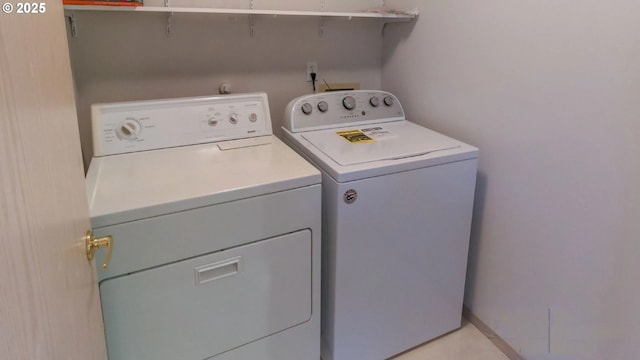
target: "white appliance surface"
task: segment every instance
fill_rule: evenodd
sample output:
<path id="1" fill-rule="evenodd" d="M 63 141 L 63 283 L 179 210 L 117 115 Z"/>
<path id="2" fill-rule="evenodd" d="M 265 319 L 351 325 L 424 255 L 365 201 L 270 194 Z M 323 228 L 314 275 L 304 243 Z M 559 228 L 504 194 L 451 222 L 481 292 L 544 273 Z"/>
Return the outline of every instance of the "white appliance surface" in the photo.
<path id="1" fill-rule="evenodd" d="M 98 227 L 244 198 L 270 192 L 310 185 L 319 182 L 318 172 L 273 135 L 266 93 L 144 101 L 93 105 L 92 112 L 95 156 L 92 160 L 87 175 L 87 189 L 93 227 Z M 129 135 L 122 135 L 124 129 Z"/>
<path id="2" fill-rule="evenodd" d="M 285 113 L 284 132 L 285 139 L 292 147 L 304 147 L 304 155 L 339 182 L 349 181 L 451 162 L 477 158 L 479 149 L 406 120 L 400 102 L 391 93 L 363 90 L 357 91 L 302 96 L 290 102 Z M 309 103 L 316 105 L 322 100 L 335 105 L 324 112 L 314 111 L 309 116 L 301 111 L 302 104 Z M 343 108 L 341 99 L 348 95 L 356 99 L 356 108 L 350 111 Z M 388 97 L 394 98 L 391 106 L 385 106 L 382 100 Z M 380 104 L 374 108 L 370 103 L 371 98 L 380 99 Z"/>
<path id="3" fill-rule="evenodd" d="M 382 160 L 395 160 L 429 154 L 433 152 L 452 149 L 461 147 L 457 142 L 420 126 L 407 121 L 398 121 L 372 125 L 368 127 L 344 128 L 340 129 L 320 130 L 303 133 L 301 136 L 308 141 L 338 164 L 344 166 L 376 162 Z M 351 133 L 352 132 L 361 133 L 370 138 L 364 140 L 362 144 L 352 143 L 339 134 Z"/>
<path id="4" fill-rule="evenodd" d="M 112 278 L 102 282 L 100 288 L 104 312 L 105 327 L 118 329 L 107 334 L 108 340 L 119 345 L 108 348 L 110 359 L 203 359 L 218 355 L 261 338 L 307 322 L 311 317 L 311 235 L 309 229 L 298 232 L 179 262 L 125 276 Z M 148 316 L 152 312 L 163 316 Z M 148 291 L 151 287 L 156 287 L 155 291 Z"/>
<path id="5" fill-rule="evenodd" d="M 290 102 L 285 112 L 284 133 L 286 142 L 321 169 L 323 175 L 322 324 L 322 360 L 385 359 L 460 327 L 461 315 L 477 165 L 478 149 L 407 121 L 397 97 L 382 91 L 349 91 L 296 98 Z"/>
<path id="6" fill-rule="evenodd" d="M 258 138 L 188 146 L 100 157 L 93 159 L 87 177 L 92 225 L 98 227 L 210 205 L 319 183 L 320 173 L 273 135 Z M 225 148 L 231 143 L 242 146 L 235 148 Z"/>
<path id="7" fill-rule="evenodd" d="M 249 94 L 158 100 L 93 105 L 92 113 L 95 156 L 87 173 L 87 187 L 94 236 L 113 235 L 113 254 L 108 269 L 98 273 L 109 360 L 199 360 L 204 359 L 227 360 L 255 359 L 278 360 L 317 360 L 320 355 L 320 172 L 273 135 L 266 93 Z M 96 253 L 97 267 L 104 261 L 105 251 Z"/>

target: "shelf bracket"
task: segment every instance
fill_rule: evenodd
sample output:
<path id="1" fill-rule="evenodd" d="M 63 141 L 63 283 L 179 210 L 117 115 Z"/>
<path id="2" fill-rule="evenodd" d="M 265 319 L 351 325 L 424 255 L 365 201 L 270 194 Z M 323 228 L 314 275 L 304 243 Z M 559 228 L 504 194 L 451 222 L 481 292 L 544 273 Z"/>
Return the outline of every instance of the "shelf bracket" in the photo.
<path id="1" fill-rule="evenodd" d="M 71 11 L 72 12 L 65 12 L 65 18 L 66 16 L 69 20 L 70 28 L 72 38 L 76 38 L 77 36 L 77 22 L 75 12 Z"/>
<path id="2" fill-rule="evenodd" d="M 255 16 L 251 15 L 249 17 L 249 29 L 250 37 L 253 38 L 254 36 L 255 25 L 254 24 L 254 17 Z M 254 0 L 251 0 L 250 3 L 250 9 L 253 10 L 254 8 Z"/>
<path id="3" fill-rule="evenodd" d="M 172 18 L 174 13 L 172 12 L 170 12 L 167 16 L 166 31 L 166 35 L 168 38 L 171 37 L 172 33 Z"/>
<path id="4" fill-rule="evenodd" d="M 381 30 L 381 36 L 384 37 L 385 31 L 388 25 L 390 24 L 394 24 L 403 23 L 409 21 L 409 20 L 404 19 L 402 20 L 384 20 L 382 21 Z"/>
<path id="5" fill-rule="evenodd" d="M 384 37 L 385 32 L 386 28 L 389 23 L 388 21 L 382 21 L 381 32 L 381 37 Z"/>
<path id="6" fill-rule="evenodd" d="M 322 38 L 324 37 L 325 23 L 325 18 L 321 16 L 319 22 L 319 37 Z M 320 10 L 322 13 L 325 9 L 325 0 L 321 0 L 320 3 Z"/>
<path id="7" fill-rule="evenodd" d="M 172 31 L 172 20 L 174 12 L 172 11 L 167 15 L 166 28 L 166 37 L 169 38 L 171 37 Z M 164 7 L 167 8 L 169 7 L 169 0 L 164 0 Z"/>

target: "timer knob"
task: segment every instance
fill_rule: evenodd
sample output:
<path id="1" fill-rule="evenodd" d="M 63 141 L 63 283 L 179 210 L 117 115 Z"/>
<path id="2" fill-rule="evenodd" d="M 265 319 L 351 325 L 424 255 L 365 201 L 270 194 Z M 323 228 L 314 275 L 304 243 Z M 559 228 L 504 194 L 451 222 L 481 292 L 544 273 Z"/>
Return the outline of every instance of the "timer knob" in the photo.
<path id="1" fill-rule="evenodd" d="M 356 105 L 356 101 L 354 97 L 350 96 L 346 96 L 348 97 L 343 98 L 342 102 L 345 109 L 349 110 L 353 110 L 354 109 Z"/>
<path id="2" fill-rule="evenodd" d="M 326 112 L 328 109 L 328 103 L 325 101 L 320 101 L 317 106 L 319 111 L 324 112 Z"/>
<path id="3" fill-rule="evenodd" d="M 380 102 L 379 98 L 375 96 L 373 97 L 371 97 L 369 103 L 370 101 L 371 106 L 375 107 L 379 106 Z"/>
<path id="4" fill-rule="evenodd" d="M 306 115 L 312 114 L 311 113 L 313 109 L 312 105 L 309 103 L 304 103 L 301 108 L 302 112 Z"/>
<path id="5" fill-rule="evenodd" d="M 255 122 L 258 120 L 258 117 L 256 113 L 251 113 L 249 116 L 249 118 L 250 122 L 254 123 Z"/>
<path id="6" fill-rule="evenodd" d="M 120 139 L 132 141 L 136 140 L 139 136 L 142 128 L 139 122 L 135 119 L 130 118 L 123 121 L 116 129 L 116 134 Z"/>
<path id="7" fill-rule="evenodd" d="M 384 104 L 387 106 L 392 106 L 394 103 L 394 98 L 390 96 L 386 96 L 384 99 Z"/>
<path id="8" fill-rule="evenodd" d="M 233 113 L 229 115 L 229 122 L 234 125 L 238 123 L 238 114 L 234 113 Z"/>

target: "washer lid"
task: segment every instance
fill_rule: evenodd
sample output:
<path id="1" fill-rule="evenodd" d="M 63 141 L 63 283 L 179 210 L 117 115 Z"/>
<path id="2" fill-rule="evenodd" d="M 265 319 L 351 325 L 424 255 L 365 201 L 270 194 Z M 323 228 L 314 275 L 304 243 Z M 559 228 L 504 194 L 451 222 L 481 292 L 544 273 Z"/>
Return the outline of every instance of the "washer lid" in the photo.
<path id="1" fill-rule="evenodd" d="M 454 140 L 407 121 L 384 123 L 367 125 L 363 127 L 355 127 L 317 131 L 305 133 L 301 136 L 308 141 L 338 164 L 344 166 L 368 163 L 384 160 L 395 160 L 423 155 L 438 151 L 459 148 L 461 144 Z"/>
<path id="2" fill-rule="evenodd" d="M 285 130 L 284 135 L 290 140 L 315 163 L 338 182 L 345 182 L 452 162 L 478 158 L 478 149 L 467 144 L 405 120 L 400 120 L 345 128 L 316 130 L 293 134 Z"/>
<path id="3" fill-rule="evenodd" d="M 319 171 L 275 137 L 271 136 L 259 137 L 212 144 L 197 145 L 101 157 L 92 160 L 87 176 L 87 188 L 92 226 L 96 228 L 241 199 L 297 188 L 320 183 L 321 179 Z"/>

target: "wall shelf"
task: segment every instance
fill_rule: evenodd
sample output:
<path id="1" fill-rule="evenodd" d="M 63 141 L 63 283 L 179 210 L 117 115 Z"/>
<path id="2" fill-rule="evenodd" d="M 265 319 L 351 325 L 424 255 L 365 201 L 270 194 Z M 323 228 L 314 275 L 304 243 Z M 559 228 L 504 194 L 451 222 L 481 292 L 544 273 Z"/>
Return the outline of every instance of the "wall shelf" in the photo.
<path id="1" fill-rule="evenodd" d="M 397 13 L 375 12 L 340 12 L 318 11 L 299 11 L 277 10 L 241 9 L 211 8 L 175 7 L 165 7 L 143 6 L 132 7 L 128 6 L 102 6 L 80 5 L 65 5 L 64 9 L 70 11 L 106 11 L 139 12 L 180 13 L 199 13 L 216 14 L 239 15 L 263 15 L 276 17 L 280 16 L 317 17 L 346 18 L 346 19 L 357 18 L 367 18 L 393 20 L 410 20 L 417 17 L 418 13 Z"/>
<path id="2" fill-rule="evenodd" d="M 175 13 L 192 14 L 233 15 L 247 15 L 250 19 L 250 33 L 252 37 L 254 32 L 253 16 L 290 17 L 315 17 L 321 19 L 319 35 L 323 37 L 324 27 L 324 19 L 330 18 L 337 19 L 377 19 L 382 21 L 382 33 L 388 23 L 397 22 L 409 21 L 418 17 L 418 11 L 404 13 L 400 12 L 385 12 L 375 11 L 353 12 L 309 11 L 275 10 L 247 9 L 211 8 L 197 7 L 127 6 L 105 6 L 83 5 L 64 5 L 65 15 L 70 21 L 72 38 L 77 36 L 76 16 L 75 11 L 122 12 L 133 13 L 164 13 L 168 15 L 167 22 L 167 36 L 171 36 L 171 18 Z"/>

